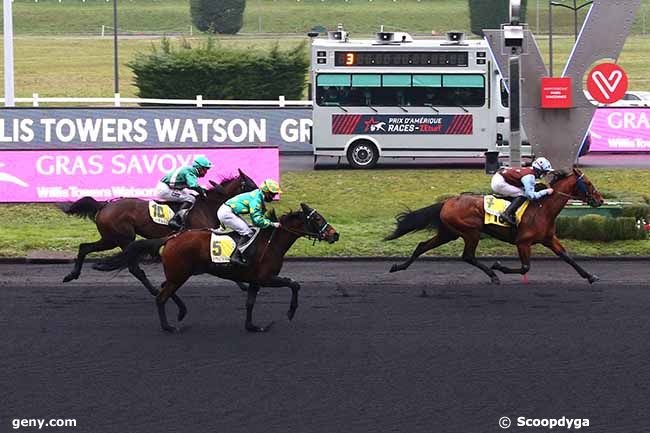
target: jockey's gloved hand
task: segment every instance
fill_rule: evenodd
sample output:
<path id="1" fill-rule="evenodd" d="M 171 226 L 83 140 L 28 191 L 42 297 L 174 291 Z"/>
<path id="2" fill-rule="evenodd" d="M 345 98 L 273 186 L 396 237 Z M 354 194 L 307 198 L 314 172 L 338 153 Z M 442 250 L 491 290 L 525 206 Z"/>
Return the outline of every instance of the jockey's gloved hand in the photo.
<path id="1" fill-rule="evenodd" d="M 274 222 L 273 221 L 272 226 L 277 229 L 278 228 L 280 228 L 280 223 L 278 222 Z"/>

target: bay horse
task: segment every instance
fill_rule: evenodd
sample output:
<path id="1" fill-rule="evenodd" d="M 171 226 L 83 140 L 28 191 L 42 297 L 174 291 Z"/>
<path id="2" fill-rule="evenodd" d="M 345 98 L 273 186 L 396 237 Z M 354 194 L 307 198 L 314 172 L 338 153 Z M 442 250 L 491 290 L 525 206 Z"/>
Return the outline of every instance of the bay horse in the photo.
<path id="1" fill-rule="evenodd" d="M 423 253 L 461 237 L 465 244 L 462 256 L 463 260 L 485 272 L 491 279 L 492 283 L 499 284 L 500 281 L 494 270 L 507 274 L 526 274 L 530 269 L 531 245 L 541 243 L 570 265 L 584 278 L 593 283 L 599 279 L 596 275 L 588 273 L 569 256 L 555 234 L 555 220 L 570 198 L 578 199 L 596 208 L 604 203 L 603 198 L 587 177 L 575 167 L 571 172 L 553 172 L 551 183 L 554 193 L 530 204 L 517 228 L 483 224 L 485 214 L 483 196 L 463 194 L 415 211 L 398 214 L 396 228 L 385 240 L 396 239 L 408 233 L 425 229 L 437 229 L 437 235 L 426 241 L 419 243 L 409 259 L 402 263 L 393 265 L 389 272 L 405 270 Z M 506 267 L 497 261 L 490 267 L 478 261 L 475 254 L 482 232 L 502 241 L 516 245 L 522 266 L 516 269 Z"/>
<path id="2" fill-rule="evenodd" d="M 235 266 L 228 263 L 213 263 L 210 255 L 211 230 L 205 229 L 183 231 L 163 239 L 140 240 L 131 244 L 122 252 L 101 261 L 93 267 L 99 271 L 112 271 L 138 265 L 141 258 L 147 255 L 161 258 L 166 278 L 156 298 L 156 304 L 162 329 L 169 332 L 178 330 L 168 324 L 165 307 L 167 300 L 171 297 L 179 308 L 178 321 L 182 321 L 187 311 L 185 304 L 175 292 L 192 276 L 207 273 L 223 279 L 248 283 L 247 294 L 245 329 L 250 332 L 266 332 L 273 323 L 263 327 L 255 326 L 252 321 L 252 313 L 260 287 L 289 287 L 293 291 L 287 316 L 289 320 L 293 320 L 298 304 L 299 283 L 289 278 L 279 276 L 285 254 L 299 237 L 305 237 L 319 241 L 324 240 L 331 244 L 339 240 L 339 233 L 314 209 L 301 202 L 302 211 L 290 212 L 280 217 L 280 227 L 262 229 L 251 246 L 254 251 L 248 261 L 249 266 L 245 267 Z"/>
<path id="3" fill-rule="evenodd" d="M 85 257 L 90 253 L 108 250 L 119 247 L 123 250 L 135 240 L 136 234 L 145 238 L 162 238 L 170 235 L 175 231 L 168 226 L 156 223 L 150 218 L 148 200 L 133 198 L 122 198 L 110 201 L 97 201 L 91 197 L 84 197 L 63 209 L 67 215 L 72 215 L 93 220 L 101 237 L 98 241 L 80 244 L 73 270 L 62 279 L 64 283 L 79 278 Z M 217 227 L 219 224 L 216 213 L 218 208 L 228 199 L 240 193 L 252 191 L 258 188 L 257 184 L 242 171 L 238 169 L 238 175 L 223 179 L 220 184 L 210 181 L 211 186 L 204 197 L 199 195 L 194 206 L 186 217 L 186 228 L 198 228 Z"/>

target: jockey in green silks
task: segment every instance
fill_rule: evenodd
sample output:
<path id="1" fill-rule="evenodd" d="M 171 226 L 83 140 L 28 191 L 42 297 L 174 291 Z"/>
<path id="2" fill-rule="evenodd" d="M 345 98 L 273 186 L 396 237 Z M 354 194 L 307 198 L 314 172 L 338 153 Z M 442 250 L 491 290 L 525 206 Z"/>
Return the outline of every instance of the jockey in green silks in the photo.
<path id="1" fill-rule="evenodd" d="M 271 202 L 277 194 L 282 193 L 280 186 L 274 179 L 266 179 L 257 190 L 250 192 L 240 194 L 230 199 L 220 206 L 217 213 L 219 220 L 224 227 L 234 230 L 241 235 L 237 247 L 237 252 L 231 258 L 231 262 L 240 265 L 246 265 L 245 259 L 242 253 L 246 248 L 254 232 L 251 228 L 241 216 L 244 214 L 250 214 L 251 222 L 257 227 L 262 228 L 273 227 L 278 228 L 281 224 L 270 220 L 265 216 L 266 210 L 265 202 Z"/>
<path id="2" fill-rule="evenodd" d="M 192 166 L 184 166 L 170 172 L 159 181 L 156 188 L 156 194 L 158 199 L 169 202 L 180 202 L 184 203 L 167 225 L 176 230 L 182 230 L 185 225 L 185 221 L 186 217 L 196 200 L 196 194 L 205 194 L 205 189 L 199 185 L 198 178 L 204 177 L 212 166 L 211 162 L 205 156 L 199 156 L 194 161 Z"/>

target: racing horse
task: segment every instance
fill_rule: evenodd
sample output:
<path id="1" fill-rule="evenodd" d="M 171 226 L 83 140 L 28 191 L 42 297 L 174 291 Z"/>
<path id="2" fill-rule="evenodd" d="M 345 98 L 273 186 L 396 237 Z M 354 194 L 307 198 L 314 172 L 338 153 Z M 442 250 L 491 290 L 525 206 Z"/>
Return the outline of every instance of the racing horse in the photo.
<path id="1" fill-rule="evenodd" d="M 483 197 L 471 194 L 463 194 L 415 211 L 398 213 L 396 228 L 385 240 L 392 240 L 411 232 L 426 229 L 437 229 L 436 236 L 417 245 L 410 258 L 403 263 L 392 265 L 390 272 L 405 270 L 423 253 L 461 237 L 465 244 L 462 256 L 463 260 L 485 272 L 491 279 L 492 283 L 499 284 L 500 281 L 494 270 L 507 274 L 526 274 L 530 269 L 531 245 L 540 243 L 552 251 L 563 260 L 569 264 L 584 278 L 593 283 L 599 279 L 596 275 L 588 273 L 569 256 L 555 234 L 555 220 L 569 199 L 578 199 L 595 208 L 603 204 L 603 198 L 584 173 L 576 168 L 567 172 L 553 172 L 551 183 L 554 193 L 530 204 L 517 228 L 496 226 L 484 224 L 485 211 Z M 506 267 L 497 261 L 490 267 L 478 261 L 474 255 L 480 239 L 481 231 L 499 240 L 516 245 L 522 266 L 514 269 Z"/>
<path id="2" fill-rule="evenodd" d="M 66 214 L 93 220 L 101 237 L 98 241 L 80 244 L 73 270 L 63 278 L 63 283 L 79 278 L 85 257 L 90 253 L 108 250 L 119 247 L 123 250 L 135 240 L 136 234 L 146 238 L 162 238 L 170 235 L 175 231 L 168 226 L 156 223 L 150 218 L 148 201 L 135 198 L 122 198 L 110 201 L 99 202 L 91 197 L 84 197 L 63 209 Z M 186 226 L 190 228 L 218 227 L 217 210 L 227 199 L 244 192 L 252 191 L 258 188 L 255 182 L 242 171 L 238 169 L 238 176 L 223 179 L 220 184 L 210 181 L 211 187 L 207 191 L 206 195 L 197 197 L 196 203 L 187 216 Z"/>
<path id="3" fill-rule="evenodd" d="M 314 209 L 301 202 L 302 211 L 290 212 L 280 217 L 280 228 L 269 227 L 260 231 L 250 248 L 254 250 L 249 259 L 249 266 L 245 267 L 235 266 L 229 263 L 213 263 L 211 256 L 211 229 L 184 231 L 163 239 L 140 240 L 133 243 L 122 252 L 101 261 L 93 267 L 99 271 L 112 271 L 138 265 L 141 258 L 147 255 L 161 258 L 166 278 L 156 298 L 156 304 L 162 329 L 169 332 L 178 330 L 168 324 L 165 307 L 168 298 L 172 297 L 179 309 L 177 320 L 181 322 L 185 316 L 187 309 L 184 303 L 175 293 L 191 276 L 206 273 L 228 280 L 248 283 L 247 294 L 245 328 L 251 332 L 266 332 L 273 323 L 263 327 L 255 326 L 252 321 L 252 313 L 260 287 L 289 287 L 293 291 L 287 316 L 292 321 L 298 305 L 299 283 L 289 278 L 279 276 L 285 254 L 299 237 L 305 237 L 320 241 L 324 240 L 331 244 L 339 240 L 339 233 Z M 278 220 L 273 213 L 271 219 Z"/>

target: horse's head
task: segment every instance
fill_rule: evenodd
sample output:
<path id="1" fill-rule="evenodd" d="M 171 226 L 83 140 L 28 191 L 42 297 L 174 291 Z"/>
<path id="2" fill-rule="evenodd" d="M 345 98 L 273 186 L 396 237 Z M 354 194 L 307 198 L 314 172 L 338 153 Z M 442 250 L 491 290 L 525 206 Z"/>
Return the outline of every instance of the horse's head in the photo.
<path id="1" fill-rule="evenodd" d="M 212 187 L 208 191 L 208 199 L 230 198 L 242 193 L 253 191 L 258 188 L 258 187 L 254 180 L 249 177 L 242 171 L 238 169 L 239 175 L 222 179 L 220 185 L 213 181 L 209 181 Z"/>
<path id="2" fill-rule="evenodd" d="M 315 238 L 320 241 L 325 240 L 330 244 L 339 240 L 339 233 L 325 220 L 325 218 L 314 209 L 303 203 L 301 203 L 302 212 L 293 212 L 282 216 L 280 220 L 281 225 L 292 231 L 298 232 L 307 236 Z"/>
<path id="3" fill-rule="evenodd" d="M 557 174 L 552 184 L 559 179 L 573 180 L 573 184 L 569 193 L 573 196 L 588 204 L 590 207 L 599 207 L 604 203 L 604 199 L 586 175 L 577 168 L 575 168 L 569 173 L 564 173 L 558 176 Z"/>
<path id="4" fill-rule="evenodd" d="M 254 180 L 247 175 L 240 169 L 238 169 L 239 175 L 238 179 L 239 181 L 239 193 L 243 193 L 253 191 L 259 188 Z"/>

